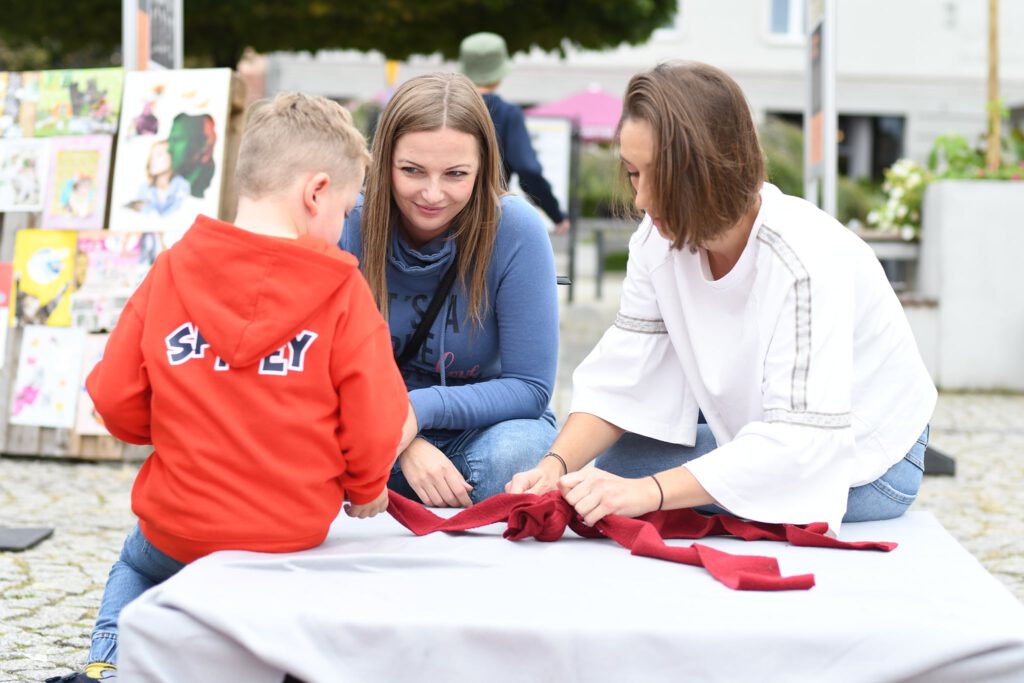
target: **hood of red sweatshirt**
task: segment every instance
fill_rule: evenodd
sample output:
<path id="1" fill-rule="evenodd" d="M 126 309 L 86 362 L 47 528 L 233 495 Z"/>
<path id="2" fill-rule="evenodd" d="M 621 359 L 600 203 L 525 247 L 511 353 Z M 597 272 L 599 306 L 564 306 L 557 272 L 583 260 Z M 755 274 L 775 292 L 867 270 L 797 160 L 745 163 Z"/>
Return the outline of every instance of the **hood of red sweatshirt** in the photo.
<path id="1" fill-rule="evenodd" d="M 359 277 L 357 260 L 336 246 L 308 236 L 292 239 L 270 237 L 249 232 L 224 222 L 200 215 L 181 240 L 170 249 L 167 256 L 175 287 L 191 319 L 215 353 L 233 367 L 244 367 L 252 364 L 279 348 L 301 331 L 304 322 L 350 277 Z M 236 284 L 225 287 L 225 280 Z"/>

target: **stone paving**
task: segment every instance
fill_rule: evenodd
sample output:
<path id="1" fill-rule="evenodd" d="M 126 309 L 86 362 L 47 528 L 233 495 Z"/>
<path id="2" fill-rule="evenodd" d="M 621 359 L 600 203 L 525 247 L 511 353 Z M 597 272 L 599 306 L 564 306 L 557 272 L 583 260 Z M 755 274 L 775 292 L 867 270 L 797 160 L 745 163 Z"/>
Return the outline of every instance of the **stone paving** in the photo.
<path id="1" fill-rule="evenodd" d="M 55 534 L 36 548 L 20 553 L 0 553 L 0 683 L 31 682 L 81 667 L 88 649 L 89 635 L 107 572 L 134 520 L 129 510 L 129 493 L 138 465 L 70 463 L 33 459 L 0 458 L 0 526 L 55 526 Z M 932 425 L 932 443 L 956 459 L 957 477 L 926 477 L 916 510 L 931 510 L 945 527 L 1021 601 L 1024 594 L 1024 396 L 961 394 L 942 394 Z M 593 282 L 581 277 L 573 305 L 562 305 L 562 357 L 554 406 L 561 416 L 568 407 L 570 372 L 613 318 L 619 290 L 613 276 L 606 285 L 603 299 L 593 298 Z"/>

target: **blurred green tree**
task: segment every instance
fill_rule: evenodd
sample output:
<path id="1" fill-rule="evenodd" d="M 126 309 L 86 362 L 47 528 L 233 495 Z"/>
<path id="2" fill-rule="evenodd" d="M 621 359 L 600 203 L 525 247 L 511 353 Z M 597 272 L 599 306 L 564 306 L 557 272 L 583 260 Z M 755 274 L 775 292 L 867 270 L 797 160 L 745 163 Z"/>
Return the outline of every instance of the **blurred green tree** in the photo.
<path id="1" fill-rule="evenodd" d="M 655 29 L 670 24 L 677 8 L 677 0 L 429 0 L 306 0 L 298 3 L 279 0 L 184 0 L 186 62 L 196 66 L 235 66 L 244 48 L 250 46 L 260 52 L 335 49 L 378 50 L 392 60 L 439 52 L 449 58 L 456 57 L 460 40 L 469 33 L 488 30 L 503 34 L 512 53 L 538 47 L 544 51 L 563 50 L 569 45 L 592 49 L 613 47 L 623 43 L 638 44 L 646 41 Z M 0 63 L 0 68 L 47 68 L 82 65 L 81 60 L 101 53 L 107 61 L 87 65 L 100 66 L 118 62 L 121 37 L 121 3 L 110 0 L 21 0 L 5 4 L 0 28 L 0 43 L 6 44 L 6 53 L 20 55 L 27 45 L 46 51 L 29 65 Z"/>

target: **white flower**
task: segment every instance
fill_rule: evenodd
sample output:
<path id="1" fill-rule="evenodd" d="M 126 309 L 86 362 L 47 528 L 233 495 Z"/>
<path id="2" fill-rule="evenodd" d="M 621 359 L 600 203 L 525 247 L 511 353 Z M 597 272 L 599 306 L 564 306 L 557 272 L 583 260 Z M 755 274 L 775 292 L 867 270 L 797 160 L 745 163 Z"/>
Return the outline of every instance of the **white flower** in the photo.
<path id="1" fill-rule="evenodd" d="M 867 215 L 866 220 L 869 225 L 877 225 L 879 222 L 879 214 L 877 210 L 871 210 Z"/>
<path id="2" fill-rule="evenodd" d="M 901 238 L 906 241 L 910 241 L 914 239 L 916 235 L 916 232 L 913 226 L 909 225 L 904 225 L 901 227 L 900 234 Z"/>

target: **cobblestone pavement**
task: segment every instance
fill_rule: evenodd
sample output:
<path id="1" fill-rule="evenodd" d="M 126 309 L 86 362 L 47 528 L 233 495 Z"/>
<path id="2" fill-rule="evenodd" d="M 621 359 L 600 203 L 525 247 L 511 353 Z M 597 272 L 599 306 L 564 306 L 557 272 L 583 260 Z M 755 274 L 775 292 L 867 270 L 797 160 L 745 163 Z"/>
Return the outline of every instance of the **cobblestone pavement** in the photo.
<path id="1" fill-rule="evenodd" d="M 40 460 L 0 458 L 0 526 L 55 526 L 55 534 L 36 548 L 20 553 L 0 553 L 0 683 L 42 681 L 45 677 L 81 667 L 88 647 L 89 634 L 108 571 L 133 520 L 129 507 L 129 493 L 138 465 L 69 463 Z M 931 510 L 948 530 L 1021 600 L 1024 594 L 1024 396 L 942 394 L 932 425 L 932 443 L 956 459 L 957 477 L 927 477 L 915 509 Z M 554 403 L 560 416 L 568 408 L 569 378 L 572 368 L 590 348 L 614 316 L 618 292 L 614 282 L 606 286 L 603 300 L 593 298 L 593 283 L 584 282 L 577 288 L 575 304 L 563 306 L 561 373 Z"/>

